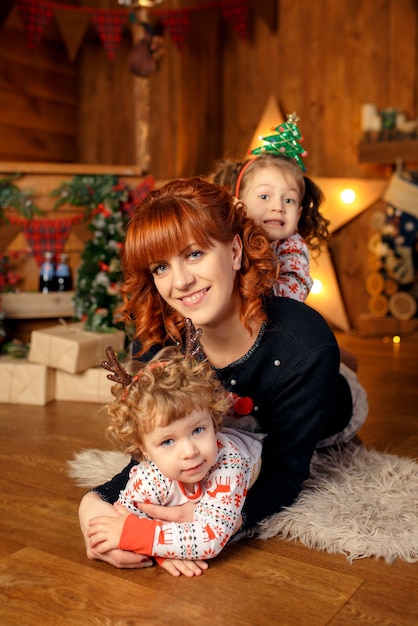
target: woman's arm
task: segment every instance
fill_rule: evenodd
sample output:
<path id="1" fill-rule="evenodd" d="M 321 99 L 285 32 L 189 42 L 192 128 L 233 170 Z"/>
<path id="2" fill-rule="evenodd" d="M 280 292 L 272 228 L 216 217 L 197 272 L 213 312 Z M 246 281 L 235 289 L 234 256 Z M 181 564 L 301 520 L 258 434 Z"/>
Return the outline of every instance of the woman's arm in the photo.
<path id="1" fill-rule="evenodd" d="M 111 504 L 102 500 L 95 492 L 89 492 L 81 499 L 79 510 L 79 515 L 80 525 L 86 547 L 86 551 L 88 559 L 95 559 L 102 560 L 118 568 L 142 568 L 152 565 L 152 561 L 148 556 L 116 549 L 103 553 L 91 546 L 91 542 L 88 535 L 89 521 L 96 516 L 118 517 L 118 514 Z"/>

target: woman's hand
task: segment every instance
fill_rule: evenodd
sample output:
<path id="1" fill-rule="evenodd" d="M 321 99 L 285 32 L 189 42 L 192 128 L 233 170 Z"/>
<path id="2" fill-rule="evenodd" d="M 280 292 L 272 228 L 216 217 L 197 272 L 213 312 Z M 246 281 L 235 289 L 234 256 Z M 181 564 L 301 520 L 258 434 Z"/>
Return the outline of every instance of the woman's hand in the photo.
<path id="1" fill-rule="evenodd" d="M 111 549 L 106 552 L 101 553 L 96 547 L 93 547 L 88 535 L 89 521 L 96 517 L 119 517 L 117 510 L 110 504 L 104 501 L 96 494 L 92 492 L 88 492 L 81 501 L 79 509 L 79 515 L 80 525 L 86 547 L 86 553 L 88 558 L 101 560 L 108 563 L 117 568 L 130 568 L 128 569 L 148 567 L 152 565 L 153 561 L 147 555 L 140 555 L 133 552 L 116 549 Z"/>
<path id="2" fill-rule="evenodd" d="M 199 560 L 194 561 L 192 560 L 170 559 L 166 559 L 161 562 L 161 566 L 169 573 L 173 576 L 178 577 L 182 574 L 188 577 L 198 576 L 202 574 L 204 570 L 208 569 L 208 565 L 205 561 Z"/>
<path id="3" fill-rule="evenodd" d="M 103 554 L 111 550 L 116 550 L 119 546 L 125 521 L 129 514 L 129 511 L 116 503 L 113 507 L 117 514 L 117 517 L 105 516 L 100 516 L 90 519 L 86 535 L 89 537 L 89 544 L 91 549 Z"/>

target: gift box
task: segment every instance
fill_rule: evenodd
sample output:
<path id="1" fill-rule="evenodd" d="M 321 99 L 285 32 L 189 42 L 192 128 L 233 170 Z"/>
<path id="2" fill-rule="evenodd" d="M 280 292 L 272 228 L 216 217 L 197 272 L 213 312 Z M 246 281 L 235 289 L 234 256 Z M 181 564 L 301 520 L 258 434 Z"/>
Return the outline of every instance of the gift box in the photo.
<path id="1" fill-rule="evenodd" d="M 68 400 L 84 402 L 107 403 L 112 400 L 111 388 L 114 383 L 107 378 L 108 372 L 100 367 L 95 368 L 90 368 L 83 372 L 78 374 L 70 374 L 64 371 L 56 370 L 55 395 L 55 400 Z"/>
<path id="2" fill-rule="evenodd" d="M 27 359 L 17 359 L 7 356 L 0 356 L 0 403 L 25 404 L 43 406 L 54 399 L 55 391 L 55 370 L 41 364 L 29 363 Z"/>
<path id="3" fill-rule="evenodd" d="M 85 331 L 82 323 L 69 323 L 32 331 L 28 361 L 38 363 L 73 374 L 82 372 L 92 367 L 98 366 L 106 357 L 105 350 L 107 346 L 113 346 L 116 352 L 124 351 L 125 333 L 119 330 L 109 333 L 98 333 Z"/>

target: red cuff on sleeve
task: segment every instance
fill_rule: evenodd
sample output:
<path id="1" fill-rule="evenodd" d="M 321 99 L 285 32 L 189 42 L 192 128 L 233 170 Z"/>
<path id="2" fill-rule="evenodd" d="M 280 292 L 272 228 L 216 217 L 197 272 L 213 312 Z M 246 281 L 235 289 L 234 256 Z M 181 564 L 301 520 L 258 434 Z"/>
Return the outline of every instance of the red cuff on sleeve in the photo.
<path id="1" fill-rule="evenodd" d="M 119 544 L 119 549 L 132 551 L 138 554 L 152 556 L 152 550 L 157 522 L 157 521 L 144 518 L 140 518 L 133 514 L 131 514 L 126 518 Z"/>

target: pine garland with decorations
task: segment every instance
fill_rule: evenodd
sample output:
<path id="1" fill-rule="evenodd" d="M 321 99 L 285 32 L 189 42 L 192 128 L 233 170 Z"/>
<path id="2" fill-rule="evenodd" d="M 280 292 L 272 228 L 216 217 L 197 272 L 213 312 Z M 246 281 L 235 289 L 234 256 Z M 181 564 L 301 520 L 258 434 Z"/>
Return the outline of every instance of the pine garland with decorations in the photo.
<path id="1" fill-rule="evenodd" d="M 121 302 L 120 297 L 121 266 L 120 259 L 126 228 L 134 206 L 142 199 L 137 189 L 132 189 L 117 177 L 110 175 L 100 175 L 88 176 L 78 175 L 52 192 L 52 196 L 58 196 L 56 207 L 64 203 L 85 207 L 85 215 L 90 221 L 88 227 L 92 234 L 92 238 L 86 244 L 82 252 L 80 265 L 76 274 L 74 303 L 75 319 L 84 321 L 86 330 L 97 332 L 110 332 L 119 326 L 115 316 L 115 310 Z M 148 186 L 141 186 L 142 196 L 153 187 L 154 180 L 149 176 Z"/>
<path id="2" fill-rule="evenodd" d="M 0 222 L 9 222 L 8 218 L 4 211 L 7 209 L 15 210 L 27 219 L 32 219 L 35 214 L 41 214 L 40 210 L 32 200 L 33 192 L 29 190 L 23 190 L 13 183 L 23 176 L 17 173 L 15 174 L 11 174 L 1 179 L 0 180 Z"/>

